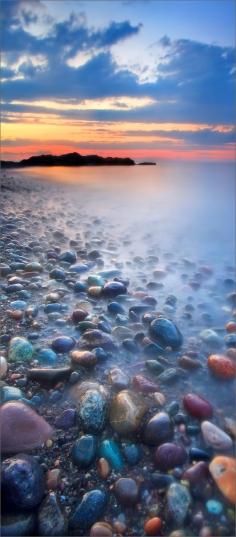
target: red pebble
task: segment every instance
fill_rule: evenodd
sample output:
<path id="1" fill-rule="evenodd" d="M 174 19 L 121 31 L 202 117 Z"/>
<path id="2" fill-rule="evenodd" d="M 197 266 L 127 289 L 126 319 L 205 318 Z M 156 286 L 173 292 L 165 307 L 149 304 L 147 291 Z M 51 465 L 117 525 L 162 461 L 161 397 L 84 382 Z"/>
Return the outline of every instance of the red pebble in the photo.
<path id="1" fill-rule="evenodd" d="M 158 391 L 158 386 L 154 383 L 141 375 L 136 375 L 133 379 L 133 385 L 135 389 L 144 393 L 149 393 Z"/>
<path id="2" fill-rule="evenodd" d="M 207 362 L 209 368 L 212 372 L 214 374 L 218 377 L 222 379 L 227 380 L 233 379 L 236 375 L 236 365 L 232 360 L 231 358 L 225 355 L 213 354 L 215 355 L 210 355 Z"/>
<path id="3" fill-rule="evenodd" d="M 160 535 L 160 531 L 162 526 L 162 520 L 158 517 L 153 517 L 145 522 L 144 527 L 145 534 L 149 536 L 156 536 Z"/>
<path id="4" fill-rule="evenodd" d="M 198 419 L 207 419 L 212 417 L 213 411 L 211 404 L 206 400 L 202 397 L 196 394 L 188 394 L 183 397 L 183 404 L 186 411 L 192 416 Z"/>

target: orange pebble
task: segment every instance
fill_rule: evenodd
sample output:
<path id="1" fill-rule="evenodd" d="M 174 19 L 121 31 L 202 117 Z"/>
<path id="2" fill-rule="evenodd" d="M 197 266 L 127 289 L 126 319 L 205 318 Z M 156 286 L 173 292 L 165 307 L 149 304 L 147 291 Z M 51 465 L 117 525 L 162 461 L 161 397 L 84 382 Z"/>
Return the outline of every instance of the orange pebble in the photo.
<path id="1" fill-rule="evenodd" d="M 236 460 L 230 457 L 222 456 L 215 456 L 209 465 L 209 469 L 212 476 L 222 494 L 234 505 L 236 502 Z"/>
<path id="2" fill-rule="evenodd" d="M 221 378 L 226 380 L 233 379 L 236 375 L 236 365 L 231 359 L 231 358 L 225 355 L 220 355 L 216 354 L 214 355 L 210 355 L 207 362 L 208 364 L 209 369 L 217 376 Z"/>
<path id="3" fill-rule="evenodd" d="M 162 520 L 158 517 L 154 517 L 145 522 L 144 529 L 146 535 L 151 536 L 157 536 L 161 533 L 160 532 L 162 525 Z"/>
<path id="4" fill-rule="evenodd" d="M 226 327 L 227 332 L 231 333 L 236 331 L 236 322 L 231 321 L 227 323 L 225 329 Z"/>

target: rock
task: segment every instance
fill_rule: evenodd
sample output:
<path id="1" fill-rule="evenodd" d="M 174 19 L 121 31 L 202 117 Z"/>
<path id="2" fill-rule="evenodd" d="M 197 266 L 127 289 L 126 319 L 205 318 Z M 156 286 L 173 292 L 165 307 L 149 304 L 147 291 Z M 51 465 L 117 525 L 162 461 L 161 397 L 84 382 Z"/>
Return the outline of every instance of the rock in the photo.
<path id="1" fill-rule="evenodd" d="M 133 384 L 134 388 L 138 391 L 140 391 L 143 393 L 152 393 L 157 391 L 159 389 L 158 388 L 157 384 L 154 383 L 148 379 L 141 375 L 136 375 L 133 379 Z"/>
<path id="2" fill-rule="evenodd" d="M 139 490 L 135 480 L 130 478 L 121 478 L 115 482 L 114 489 L 114 493 L 119 503 L 125 507 L 129 507 L 135 505 L 138 501 L 139 494 Z"/>
<path id="3" fill-rule="evenodd" d="M 75 409 L 71 408 L 64 410 L 60 416 L 55 420 L 55 427 L 60 429 L 67 430 L 74 426 L 75 424 L 76 413 Z"/>
<path id="4" fill-rule="evenodd" d="M 11 339 L 9 349 L 9 356 L 8 354 L 9 361 L 13 362 L 20 361 L 26 361 L 31 359 L 33 355 L 34 351 L 33 347 L 29 341 L 26 338 L 22 337 L 15 337 Z"/>
<path id="5" fill-rule="evenodd" d="M 104 297 L 110 298 L 121 294 L 125 294 L 127 293 L 127 289 L 125 285 L 123 283 L 116 281 L 108 281 L 104 286 L 102 292 Z"/>
<path id="6" fill-rule="evenodd" d="M 83 351 L 75 350 L 70 353 L 73 368 L 74 367 L 78 366 L 87 367 L 93 367 L 97 362 L 97 358 L 95 354 L 89 351 Z"/>
<path id="7" fill-rule="evenodd" d="M 105 399 L 102 394 L 98 391 L 94 389 L 89 389 L 81 398 L 79 408 L 78 415 L 81 421 L 82 427 L 85 432 L 89 432 L 97 434 L 103 430 L 105 426 L 107 415 L 107 403 Z"/>
<path id="8" fill-rule="evenodd" d="M 104 439 L 101 443 L 99 451 L 101 457 L 106 459 L 109 463 L 111 467 L 118 471 L 122 470 L 124 466 L 124 462 L 120 451 L 118 446 L 115 441 L 108 439 Z"/>
<path id="9" fill-rule="evenodd" d="M 193 447 L 189 449 L 189 459 L 192 461 L 207 461 L 211 458 L 211 454 L 204 450 L 199 448 L 198 448 Z"/>
<path id="10" fill-rule="evenodd" d="M 4 502 L 9 506 L 24 510 L 25 509 L 31 509 L 37 506 L 41 502 L 44 492 L 44 479 L 43 472 L 39 464 L 34 457 L 27 455 L 17 455 L 17 456 L 10 458 L 4 460 L 2 464 L 2 497 L 4 498 Z"/>
<path id="11" fill-rule="evenodd" d="M 101 347 L 106 350 L 113 350 L 114 348 L 114 344 L 111 337 L 107 334 L 99 330 L 95 329 L 93 330 L 87 330 L 79 340 L 78 345 L 80 349 L 90 350 L 95 348 L 97 347 Z"/>
<path id="12" fill-rule="evenodd" d="M 87 312 L 82 309 L 75 309 L 72 314 L 72 319 L 73 323 L 78 324 L 80 322 L 84 321 L 87 316 L 88 316 L 88 312 Z"/>
<path id="13" fill-rule="evenodd" d="M 122 451 L 123 449 L 124 456 L 129 465 L 135 466 L 139 461 L 141 456 L 141 452 L 139 446 L 140 445 L 129 443 L 123 443 L 122 446 Z"/>
<path id="14" fill-rule="evenodd" d="M 83 531 L 88 529 L 103 516 L 107 506 L 107 497 L 106 493 L 100 490 L 95 489 L 88 492 L 84 495 L 81 502 L 77 505 L 75 510 L 70 520 L 70 527 L 73 529 L 78 528 Z"/>
<path id="15" fill-rule="evenodd" d="M 110 423 L 113 429 L 120 434 L 125 436 L 136 432 L 139 427 L 142 418 L 146 410 L 146 406 L 139 396 L 128 390 L 124 390 L 120 392 L 113 398 L 110 409 Z"/>
<path id="16" fill-rule="evenodd" d="M 147 360 L 145 363 L 146 367 L 151 371 L 149 372 L 155 373 L 153 374 L 158 375 L 160 374 L 164 371 L 164 367 L 161 363 L 156 360 L 150 359 L 152 360 Z"/>
<path id="17" fill-rule="evenodd" d="M 206 329 L 200 332 L 200 339 L 210 348 L 217 348 L 219 347 L 221 343 L 220 338 L 216 332 L 214 330 L 210 329 Z"/>
<path id="18" fill-rule="evenodd" d="M 53 469 L 48 471 L 46 474 L 46 486 L 48 490 L 56 490 L 58 489 L 60 485 L 60 481 L 61 473 L 59 469 L 57 468 L 53 468 Z"/>
<path id="19" fill-rule="evenodd" d="M 43 501 L 39 508 L 38 517 L 38 532 L 40 536 L 65 536 L 67 533 L 67 526 L 66 521 L 62 512 L 58 501 L 55 492 L 50 492 Z"/>
<path id="20" fill-rule="evenodd" d="M 107 479 L 107 478 L 109 475 L 111 470 L 108 462 L 105 458 L 101 457 L 98 461 L 97 466 L 98 475 L 103 479 Z"/>
<path id="21" fill-rule="evenodd" d="M 59 257 L 60 261 L 62 261 L 70 264 L 74 264 L 76 261 L 76 253 L 73 251 L 65 251 L 67 252 L 63 252 Z"/>
<path id="22" fill-rule="evenodd" d="M 90 537 L 112 537 L 113 535 L 112 526 L 111 528 L 110 524 L 103 522 L 98 522 L 93 525 L 90 530 Z"/>
<path id="23" fill-rule="evenodd" d="M 223 510 L 223 506 L 222 503 L 216 500 L 211 499 L 207 501 L 206 504 L 207 511 L 212 515 L 216 516 L 220 515 Z"/>
<path id="24" fill-rule="evenodd" d="M 214 424 L 208 421 L 203 421 L 201 425 L 201 429 L 203 437 L 203 438 L 206 444 L 213 448 L 213 449 L 218 451 L 231 449 L 231 448 L 233 444 L 232 440 L 228 434 L 227 434 L 221 429 Z"/>
<path id="25" fill-rule="evenodd" d="M 113 315 L 122 314 L 126 313 L 125 312 L 125 310 L 122 305 L 117 302 L 113 301 L 114 302 L 110 302 L 107 307 L 108 312 Z"/>
<path id="26" fill-rule="evenodd" d="M 2 379 L 6 377 L 8 366 L 7 362 L 5 358 L 6 357 L 0 356 L 0 379 Z"/>
<path id="27" fill-rule="evenodd" d="M 160 472 L 155 472 L 151 474 L 150 479 L 153 486 L 159 491 L 163 491 L 167 489 L 170 485 L 170 484 L 174 482 L 174 478 L 172 475 L 159 473 Z"/>
<path id="28" fill-rule="evenodd" d="M 167 501 L 168 511 L 170 516 L 172 520 L 176 525 L 181 526 L 183 523 L 188 513 L 189 508 L 191 503 L 191 497 L 187 488 L 183 485 L 176 483 L 172 483 L 167 492 Z"/>
<path id="29" fill-rule="evenodd" d="M 27 377 L 31 380 L 35 381 L 42 385 L 47 386 L 54 386 L 60 382 L 64 382 L 69 379 L 71 372 L 71 367 L 63 367 L 61 368 L 35 368 L 27 370 Z"/>
<path id="30" fill-rule="evenodd" d="M 151 322 L 149 329 L 150 334 L 151 338 L 158 343 L 164 348 L 170 346 L 174 350 L 178 350 L 181 346 L 183 342 L 183 338 L 177 326 L 171 321 L 167 319 L 163 318 L 157 318 Z"/>
<path id="31" fill-rule="evenodd" d="M 158 381 L 165 384 L 172 384 L 178 380 L 180 376 L 179 370 L 176 368 L 168 368 L 163 371 L 158 377 Z"/>
<path id="32" fill-rule="evenodd" d="M 224 380 L 230 380 L 236 377 L 236 364 L 229 356 L 216 354 L 213 355 L 213 354 L 208 357 L 207 364 L 211 372 L 216 376 Z"/>
<path id="33" fill-rule="evenodd" d="M 79 438 L 75 443 L 72 450 L 72 459 L 75 465 L 82 468 L 85 468 L 89 466 L 95 457 L 97 444 L 96 439 L 93 435 L 84 435 Z"/>
<path id="34" fill-rule="evenodd" d="M 190 370 L 195 370 L 201 367 L 201 363 L 199 360 L 191 358 L 188 356 L 182 355 L 178 360 L 178 365 L 183 368 L 192 371 Z"/>
<path id="35" fill-rule="evenodd" d="M 193 417 L 199 419 L 207 419 L 212 417 L 213 411 L 211 404 L 206 400 L 202 397 L 196 394 L 188 394 L 183 397 L 183 404 L 186 411 Z"/>
<path id="36" fill-rule="evenodd" d="M 37 360 L 41 363 L 39 364 L 48 365 L 54 365 L 57 363 L 58 357 L 57 355 L 52 349 L 48 348 L 43 348 L 45 349 L 41 349 L 37 355 Z"/>
<path id="37" fill-rule="evenodd" d="M 1 536 L 13 536 L 15 537 L 20 536 L 29 536 L 35 534 L 36 522 L 36 517 L 34 513 L 28 513 L 30 514 L 10 515 L 6 516 L 2 515 L 1 528 Z"/>
<path id="38" fill-rule="evenodd" d="M 112 330 L 112 335 L 117 339 L 120 341 L 122 341 L 128 338 L 128 339 L 133 337 L 133 333 L 132 330 L 125 326 L 120 325 L 116 325 Z"/>
<path id="39" fill-rule="evenodd" d="M 182 445 L 174 443 L 164 443 L 158 447 L 155 453 L 155 460 L 158 468 L 164 471 L 166 471 L 176 467 L 182 466 L 186 462 L 187 458 L 187 453 L 185 449 Z"/>
<path id="40" fill-rule="evenodd" d="M 188 468 L 184 473 L 182 477 L 184 480 L 188 480 L 189 481 L 191 485 L 202 483 L 204 479 L 208 477 L 209 473 L 208 466 L 205 461 L 200 461 Z"/>
<path id="41" fill-rule="evenodd" d="M 171 439 L 173 434 L 173 427 L 170 418 L 168 414 L 164 412 L 158 412 L 153 417 L 148 420 L 144 429 L 144 442 L 149 445 L 159 445 Z"/>
<path id="42" fill-rule="evenodd" d="M 2 404 L 8 402 L 8 401 L 19 400 L 23 398 L 23 393 L 19 388 L 12 386 L 8 386 L 6 385 L 1 388 L 1 402 Z"/>
<path id="43" fill-rule="evenodd" d="M 146 521 L 144 525 L 144 531 L 147 536 L 154 536 L 156 537 L 161 534 L 160 533 L 162 526 L 162 522 L 161 518 L 157 517 L 153 517 Z"/>
<path id="44" fill-rule="evenodd" d="M 49 424 L 29 406 L 19 401 L 10 401 L 3 405 L 0 410 L 1 432 L 1 449 L 3 453 L 17 453 L 21 451 L 27 451 L 37 447 L 41 447 L 52 435 L 53 431 Z"/>
<path id="45" fill-rule="evenodd" d="M 213 458 L 209 466 L 209 471 L 217 486 L 226 499 L 234 505 L 235 505 L 236 501 L 236 489 L 235 485 L 236 479 L 236 462 L 233 458 L 219 455 Z"/>
<path id="46" fill-rule="evenodd" d="M 127 388 L 128 388 L 129 382 L 129 378 L 121 369 L 117 368 L 114 368 L 109 371 L 108 379 L 114 388 L 115 388 L 119 390 L 123 390 Z"/>
<path id="47" fill-rule="evenodd" d="M 67 336 L 59 336 L 52 341 L 52 348 L 55 352 L 60 353 L 66 353 L 70 351 L 74 347 L 76 342 L 74 338 Z"/>

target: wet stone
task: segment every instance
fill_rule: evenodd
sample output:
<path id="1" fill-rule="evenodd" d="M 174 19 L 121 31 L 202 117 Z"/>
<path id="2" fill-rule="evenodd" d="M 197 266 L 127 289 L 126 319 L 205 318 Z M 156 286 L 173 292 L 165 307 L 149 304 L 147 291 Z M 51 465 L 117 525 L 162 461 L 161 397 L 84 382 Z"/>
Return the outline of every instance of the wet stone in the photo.
<path id="1" fill-rule="evenodd" d="M 135 480 L 130 478 L 121 478 L 117 480 L 114 486 L 114 493 L 119 503 L 125 507 L 129 507 L 135 505 L 138 501 L 139 494 L 139 490 Z"/>
<path id="2" fill-rule="evenodd" d="M 76 342 L 74 338 L 67 336 L 60 336 L 52 340 L 52 348 L 55 352 L 60 353 L 66 353 L 72 350 L 75 345 Z"/>
<path id="3" fill-rule="evenodd" d="M 84 495 L 80 503 L 76 507 L 74 512 L 69 522 L 71 529 L 78 528 L 81 530 L 87 530 L 96 522 L 102 517 L 105 512 L 107 505 L 107 497 L 106 493 L 100 490 L 95 489 L 88 492 Z"/>
<path id="4" fill-rule="evenodd" d="M 12 386 L 8 386 L 6 385 L 1 388 L 1 403 L 5 403 L 9 401 L 18 400 L 22 399 L 23 397 L 23 392 L 19 388 Z"/>
<path id="5" fill-rule="evenodd" d="M 17 455 L 17 456 L 3 460 L 1 473 L 2 493 L 6 505 L 15 507 L 21 509 L 31 509 L 36 506 L 41 502 L 44 492 L 44 479 L 43 472 L 39 464 L 34 457 L 27 455 Z"/>
<path id="6" fill-rule="evenodd" d="M 168 414 L 164 412 L 159 412 L 149 419 L 144 428 L 144 432 L 143 437 L 145 443 L 149 445 L 159 445 L 171 439 L 173 435 L 173 427 L 170 418 Z"/>
<path id="7" fill-rule="evenodd" d="M 104 397 L 97 390 L 93 389 L 88 389 L 84 395 L 81 398 L 79 406 L 78 415 L 81 421 L 82 428 L 85 432 L 98 433 L 104 429 L 106 421 L 107 415 L 107 403 Z"/>
<path id="8" fill-rule="evenodd" d="M 97 358 L 95 354 L 89 351 L 85 351 L 73 350 L 70 355 L 71 357 L 72 366 L 76 368 L 76 367 L 80 366 L 89 368 L 94 366 L 97 362 Z"/>
<path id="9" fill-rule="evenodd" d="M 112 368 L 109 373 L 108 378 L 113 387 L 118 390 L 123 390 L 127 388 L 128 388 L 129 382 L 129 378 L 121 369 L 117 368 Z"/>
<path id="10" fill-rule="evenodd" d="M 11 339 L 9 349 L 9 356 L 8 354 L 9 361 L 13 362 L 22 361 L 27 361 L 31 359 L 33 355 L 34 351 L 33 347 L 29 341 L 26 338 L 22 337 L 15 337 Z"/>
<path id="11" fill-rule="evenodd" d="M 212 417 L 213 411 L 211 404 L 206 400 L 202 397 L 196 394 L 188 394 L 183 397 L 183 404 L 186 411 L 193 417 L 199 419 L 207 419 Z"/>
<path id="12" fill-rule="evenodd" d="M 4 356 L 0 356 L 0 379 L 6 378 L 5 377 L 7 373 L 8 366 L 7 361 Z"/>
<path id="13" fill-rule="evenodd" d="M 95 330 L 87 330 L 79 340 L 78 345 L 80 349 L 91 350 L 97 347 L 101 347 L 106 350 L 113 350 L 114 348 L 114 344 L 112 339 L 111 336 L 99 330 L 93 329 Z"/>
<path id="14" fill-rule="evenodd" d="M 142 418 L 146 410 L 146 406 L 142 399 L 134 393 L 128 390 L 124 390 L 119 392 L 112 401 L 110 408 L 110 423 L 113 429 L 121 435 L 128 435 L 136 432 L 139 427 Z"/>
<path id="15" fill-rule="evenodd" d="M 75 424 L 76 414 L 76 410 L 72 408 L 67 408 L 69 409 L 64 410 L 61 415 L 57 417 L 54 424 L 56 428 L 67 430 L 74 426 Z"/>
<path id="16" fill-rule="evenodd" d="M 182 466 L 186 462 L 187 458 L 187 453 L 185 449 L 182 445 L 174 443 L 165 443 L 158 447 L 155 453 L 155 461 L 157 466 L 160 470 L 165 471 L 176 467 Z"/>
<path id="17" fill-rule="evenodd" d="M 104 439 L 101 443 L 99 450 L 100 456 L 108 461 L 111 467 L 118 471 L 122 470 L 124 463 L 122 455 L 118 446 L 115 441 L 108 439 Z"/>
<path id="18" fill-rule="evenodd" d="M 67 524 L 64 516 L 61 509 L 55 493 L 54 492 L 50 492 L 43 501 L 40 506 L 38 514 L 38 531 L 40 536 L 63 536 L 67 534 Z"/>
<path id="19" fill-rule="evenodd" d="M 207 445 L 218 451 L 222 451 L 231 449 L 233 444 L 232 440 L 228 434 L 224 432 L 224 431 L 214 424 L 208 421 L 203 421 L 201 425 L 201 429 L 204 441 Z"/>
<path id="20" fill-rule="evenodd" d="M 1 527 L 1 536 L 13 536 L 15 537 L 20 536 L 27 536 L 34 535 L 36 530 L 36 517 L 34 513 L 25 514 L 13 515 L 2 516 Z"/>
<path id="21" fill-rule="evenodd" d="M 124 456 L 126 460 L 129 465 L 134 466 L 138 463 L 141 457 L 141 451 L 139 445 L 130 443 L 123 443 L 122 445 L 122 449 Z"/>
<path id="22" fill-rule="evenodd" d="M 63 382 L 69 379 L 71 372 L 70 367 L 64 367 L 60 368 L 35 368 L 27 370 L 27 375 L 28 379 L 30 379 L 39 383 L 46 386 L 54 386 L 59 382 Z"/>
<path id="23" fill-rule="evenodd" d="M 72 459 L 74 464 L 79 467 L 84 468 L 88 467 L 91 463 L 95 457 L 96 453 L 97 443 L 96 438 L 92 435 L 84 435 L 79 438 L 75 443 L 72 450 Z"/>
<path id="24" fill-rule="evenodd" d="M 187 488 L 183 485 L 176 483 L 172 483 L 167 492 L 167 504 L 169 515 L 172 521 L 179 526 L 181 526 L 186 518 L 191 502 L 191 497 Z"/>
<path id="25" fill-rule="evenodd" d="M 157 341 L 161 346 L 165 348 L 165 347 L 170 346 L 174 350 L 178 350 L 181 346 L 183 342 L 183 338 L 177 326 L 171 321 L 167 319 L 163 318 L 159 318 L 152 321 L 149 329 L 151 338 Z"/>

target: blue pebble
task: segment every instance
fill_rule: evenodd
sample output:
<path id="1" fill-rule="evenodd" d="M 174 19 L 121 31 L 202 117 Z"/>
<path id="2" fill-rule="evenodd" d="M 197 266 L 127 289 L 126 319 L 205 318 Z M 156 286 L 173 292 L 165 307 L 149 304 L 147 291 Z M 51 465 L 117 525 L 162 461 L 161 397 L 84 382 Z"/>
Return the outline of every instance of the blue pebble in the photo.
<path id="1" fill-rule="evenodd" d="M 116 471 L 119 471 L 123 469 L 124 463 L 122 455 L 118 446 L 115 441 L 108 439 L 104 439 L 106 440 L 103 440 L 100 446 L 100 456 L 105 458 Z"/>
<path id="2" fill-rule="evenodd" d="M 73 251 L 67 251 L 63 253 L 59 256 L 60 261 L 63 261 L 72 264 L 76 262 L 76 253 Z"/>
<path id="3" fill-rule="evenodd" d="M 15 400 L 19 400 L 23 398 L 23 393 L 19 388 L 11 386 L 3 386 L 1 392 L 1 402 L 4 403 L 8 401 Z"/>
<path id="4" fill-rule="evenodd" d="M 99 361 L 100 360 L 106 360 L 108 357 L 108 355 L 105 350 L 101 347 L 97 347 L 93 349 L 93 353 L 95 353 L 95 354 Z"/>
<path id="5" fill-rule="evenodd" d="M 86 530 L 89 528 L 104 515 L 105 510 L 107 506 L 107 494 L 103 491 L 94 489 L 88 492 L 83 496 L 82 500 L 76 507 L 75 511 L 70 520 L 70 524 L 71 528 L 78 528 L 81 530 Z"/>
<path id="6" fill-rule="evenodd" d="M 85 292 L 87 288 L 86 284 L 79 281 L 77 282 L 75 282 L 74 287 L 75 288 L 73 288 L 75 292 Z"/>
<path id="7" fill-rule="evenodd" d="M 49 273 L 50 278 L 53 279 L 60 281 L 65 279 L 65 271 L 63 269 L 57 268 L 53 268 Z"/>
<path id="8" fill-rule="evenodd" d="M 138 445 L 134 444 L 124 443 L 123 445 L 122 443 L 122 448 L 126 461 L 131 465 L 135 465 L 139 462 L 141 455 L 140 449 Z"/>
<path id="9" fill-rule="evenodd" d="M 114 302 L 110 302 L 107 307 L 108 312 L 112 314 L 112 315 L 121 314 L 125 313 L 125 311 L 121 304 L 118 303 L 118 302 L 112 301 Z"/>
<path id="10" fill-rule="evenodd" d="M 6 291 L 7 294 L 16 293 L 22 290 L 23 290 L 23 285 L 19 283 L 14 283 L 16 284 L 11 284 L 7 286 Z"/>
<path id="11" fill-rule="evenodd" d="M 58 359 L 57 355 L 53 350 L 49 348 L 45 348 L 40 350 L 37 356 L 37 360 L 38 360 L 43 364 L 48 364 L 53 365 L 51 364 L 56 364 Z"/>
<path id="12" fill-rule="evenodd" d="M 21 298 L 26 300 L 31 298 L 32 294 L 30 291 L 23 289 L 20 292 L 19 290 L 18 296 Z"/>
<path id="13" fill-rule="evenodd" d="M 85 264 L 78 264 L 80 265 L 75 265 L 71 267 L 70 268 L 70 272 L 79 273 L 77 274 L 85 272 L 88 270 L 89 270 L 89 266 Z"/>
<path id="14" fill-rule="evenodd" d="M 10 302 L 10 307 L 14 310 L 25 310 L 27 306 L 27 303 L 25 301 L 21 300 L 18 300 Z"/>
<path id="15" fill-rule="evenodd" d="M 70 351 L 74 347 L 76 342 L 74 338 L 67 336 L 59 336 L 52 341 L 52 348 L 55 352 L 62 353 L 66 353 Z"/>
<path id="16" fill-rule="evenodd" d="M 45 305 L 44 310 L 44 311 L 46 314 L 56 312 L 61 312 L 62 310 L 63 309 L 61 304 L 56 302 L 54 303 L 50 303 Z"/>
<path id="17" fill-rule="evenodd" d="M 209 513 L 213 515 L 218 515 L 222 512 L 223 508 L 222 504 L 219 501 L 215 500 L 209 500 L 206 502 L 206 506 Z"/>

